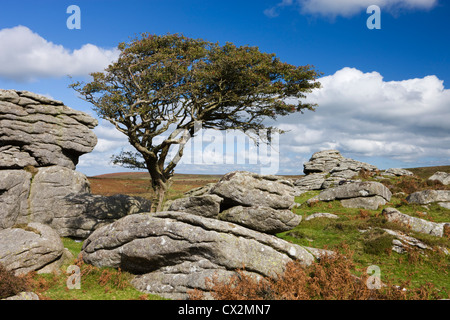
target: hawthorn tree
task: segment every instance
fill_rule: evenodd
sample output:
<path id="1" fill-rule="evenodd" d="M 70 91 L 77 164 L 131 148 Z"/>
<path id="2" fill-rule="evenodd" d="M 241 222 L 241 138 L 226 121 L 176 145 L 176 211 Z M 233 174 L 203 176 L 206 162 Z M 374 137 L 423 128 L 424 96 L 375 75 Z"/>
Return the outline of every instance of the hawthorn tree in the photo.
<path id="1" fill-rule="evenodd" d="M 144 33 L 127 43 L 119 44 L 120 55 L 117 61 L 108 66 L 103 72 L 91 73 L 92 81 L 87 83 L 76 82 L 71 85 L 84 99 L 92 104 L 99 117 L 107 120 L 128 137 L 130 144 L 136 149 L 136 153 L 123 152 L 113 161 L 129 167 L 145 167 L 149 172 L 155 196 L 153 200 L 153 211 L 159 211 L 178 160 L 182 157 L 185 144 L 196 133 L 196 124 L 201 123 L 202 128 L 210 128 L 220 130 L 237 130 L 256 133 L 276 129 L 264 125 L 264 120 L 307 110 L 314 110 L 316 105 L 300 101 L 313 89 L 321 86 L 317 80 L 319 74 L 312 65 L 296 66 L 281 62 L 277 55 L 260 52 L 257 47 L 237 46 L 231 43 L 221 45 L 200 39 L 193 39 L 177 34 L 157 35 Z M 175 151 L 175 158 L 167 159 L 170 150 Z M 140 156 L 143 161 L 137 160 L 136 155 Z"/>

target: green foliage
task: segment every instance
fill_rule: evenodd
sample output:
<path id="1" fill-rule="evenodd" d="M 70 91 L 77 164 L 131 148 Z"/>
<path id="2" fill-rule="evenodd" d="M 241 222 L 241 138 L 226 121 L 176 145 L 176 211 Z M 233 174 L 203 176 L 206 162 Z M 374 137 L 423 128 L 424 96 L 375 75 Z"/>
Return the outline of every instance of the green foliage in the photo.
<path id="1" fill-rule="evenodd" d="M 111 122 L 121 132 L 127 135 L 130 143 L 145 161 L 139 161 L 134 154 L 123 154 L 112 160 L 117 164 L 145 166 L 151 175 L 153 188 L 161 196 L 168 188 L 166 184 L 173 174 L 174 169 L 183 154 L 185 144 L 201 127 L 222 130 L 239 130 L 270 143 L 270 137 L 264 129 L 281 131 L 272 127 L 266 127 L 263 120 L 306 110 L 314 110 L 315 105 L 302 101 L 307 93 L 321 86 L 316 80 L 319 75 L 311 65 L 297 66 L 282 62 L 275 54 L 263 53 L 257 47 L 237 46 L 231 43 L 221 45 L 200 39 L 192 39 L 178 34 L 156 35 L 145 33 L 128 43 L 119 44 L 120 55 L 118 60 L 106 68 L 104 72 L 91 73 L 93 80 L 88 83 L 75 83 L 70 86 L 81 94 L 82 98 L 90 103 L 99 116 Z M 174 159 L 166 159 L 172 147 L 176 151 Z M 170 134 L 164 139 L 155 139 L 166 133 Z"/>
<path id="2" fill-rule="evenodd" d="M 384 231 L 380 229 L 374 229 L 366 232 L 363 236 L 364 242 L 363 241 L 364 247 L 364 252 L 370 254 L 377 255 L 389 253 L 392 247 L 392 242 L 395 238 L 393 236 L 388 234 Z"/>

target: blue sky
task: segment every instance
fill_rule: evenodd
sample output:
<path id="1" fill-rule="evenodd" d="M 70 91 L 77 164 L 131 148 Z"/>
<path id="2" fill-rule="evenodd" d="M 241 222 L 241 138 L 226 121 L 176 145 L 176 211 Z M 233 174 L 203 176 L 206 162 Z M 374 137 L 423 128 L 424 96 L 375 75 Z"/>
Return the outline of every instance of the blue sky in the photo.
<path id="1" fill-rule="evenodd" d="M 28 90 L 50 96 L 73 108 L 95 115 L 88 104 L 79 99 L 73 91 L 66 86 L 72 82 L 66 75 L 71 74 L 74 80 L 88 80 L 88 73 L 101 70 L 117 56 L 116 45 L 143 31 L 159 34 L 178 33 L 223 44 L 228 41 L 236 44 L 258 46 L 261 51 L 275 53 L 283 61 L 296 65 L 312 64 L 323 73 L 322 88 L 307 98 L 319 104 L 316 112 L 282 118 L 275 124 L 290 131 L 279 138 L 279 151 L 278 174 L 302 174 L 302 162 L 308 160 L 312 153 L 323 149 L 336 148 L 345 156 L 372 163 L 383 169 L 391 167 L 408 167 L 450 164 L 450 3 L 442 0 L 300 0 L 224 1 L 141 0 L 121 1 L 114 0 L 64 1 L 59 0 L 19 1 L 3 0 L 0 15 L 0 88 Z M 95 130 L 99 140 L 97 148 L 90 154 L 82 157 L 77 170 L 90 175 L 125 170 L 108 165 L 109 156 L 122 148 L 128 148 L 127 141 L 103 120 Z M 205 165 L 181 163 L 178 172 L 209 173 L 222 173 L 243 167 L 237 164 L 222 165 L 218 163 Z M 65 11 L 69 5 L 78 5 L 81 10 L 81 30 L 69 30 L 65 24 L 70 15 Z M 365 24 L 370 15 L 365 12 L 371 4 L 379 5 L 381 12 L 381 29 L 369 30 Z M 246 169 L 253 170 L 256 166 L 248 165 Z"/>

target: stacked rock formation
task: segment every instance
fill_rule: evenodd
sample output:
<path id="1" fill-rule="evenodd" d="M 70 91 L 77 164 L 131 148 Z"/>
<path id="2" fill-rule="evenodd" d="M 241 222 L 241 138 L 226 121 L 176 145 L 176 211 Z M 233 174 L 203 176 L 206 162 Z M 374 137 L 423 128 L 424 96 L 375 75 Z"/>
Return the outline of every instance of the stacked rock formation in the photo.
<path id="1" fill-rule="evenodd" d="M 156 294 L 173 299 L 188 299 L 188 291 L 194 289 L 208 292 L 206 279 L 215 277 L 224 280 L 235 274 L 236 269 L 244 268 L 249 275 L 257 277 L 262 276 L 275 277 L 283 271 L 287 263 L 295 259 L 307 266 L 314 261 L 314 256 L 304 247 L 293 244 L 271 235 L 255 231 L 233 223 L 183 212 L 173 211 L 166 211 L 153 214 L 137 214 L 127 216 L 111 224 L 98 229 L 84 242 L 82 254 L 84 261 L 97 266 L 119 267 L 123 270 L 136 274 L 132 284 L 140 291 Z"/>
<path id="2" fill-rule="evenodd" d="M 325 201 L 340 200 L 343 207 L 372 209 L 376 209 L 390 200 L 392 194 L 387 188 L 380 183 L 376 182 L 363 182 L 354 178 L 363 170 L 372 174 L 378 172 L 377 167 L 369 164 L 348 158 L 343 157 L 338 150 L 327 150 L 314 153 L 309 161 L 304 164 L 304 172 L 306 176 L 301 178 L 294 182 L 298 192 L 301 193 L 310 190 L 323 190 L 319 195 L 310 199 L 309 201 Z M 396 173 L 407 173 L 391 169 Z"/>
<path id="3" fill-rule="evenodd" d="M 264 276 L 275 277 L 282 272 L 289 261 L 297 260 L 308 266 L 325 251 L 292 244 L 271 234 L 292 229 L 300 223 L 301 217 L 288 210 L 294 202 L 295 197 L 292 183 L 279 177 L 259 175 L 250 172 L 236 171 L 225 175 L 219 182 L 201 189 L 192 190 L 186 198 L 177 199 L 171 203 L 169 210 L 152 214 L 141 214 L 129 215 L 95 231 L 84 243 L 82 255 L 85 262 L 98 266 L 117 267 L 137 275 L 131 283 L 139 290 L 175 299 L 188 299 L 188 290 L 196 289 L 208 292 L 206 279 L 215 277 L 224 280 L 235 274 L 236 269 L 244 268 L 249 275 L 256 277 Z"/>
<path id="4" fill-rule="evenodd" d="M 13 227 L 18 224 L 27 224 L 33 222 L 41 223 L 53 227 L 62 236 L 85 238 L 96 228 L 129 214 L 148 210 L 150 204 L 146 200 L 123 196 L 105 197 L 91 195 L 89 181 L 85 175 L 74 170 L 80 156 L 93 150 L 98 140 L 92 130 L 97 124 L 97 120 L 82 112 L 71 109 L 61 102 L 26 91 L 0 90 L 0 230 Z"/>
<path id="5" fill-rule="evenodd" d="M 293 184 L 289 181 L 276 176 L 260 175 L 244 171 L 235 171 L 227 174 L 216 184 L 207 189 L 201 194 L 175 200 L 168 209 L 172 211 L 185 211 L 190 213 L 218 219 L 235 223 L 257 231 L 273 234 L 289 230 L 297 226 L 301 220 L 301 216 L 294 214 L 290 209 L 294 203 L 295 191 Z"/>
<path id="6" fill-rule="evenodd" d="M 57 165 L 74 170 L 80 155 L 91 152 L 97 143 L 97 139 L 92 130 L 97 124 L 97 120 L 84 113 L 72 109 L 66 106 L 61 102 L 26 91 L 6 90 L 0 90 L 0 168 L 23 168 L 27 166 L 42 167 Z"/>
<path id="7" fill-rule="evenodd" d="M 322 191 L 319 195 L 308 200 L 308 202 L 321 201 L 328 201 L 339 200 L 343 207 L 352 208 L 361 208 L 375 210 L 381 205 L 384 205 L 390 201 L 392 194 L 389 189 L 379 182 L 366 181 L 362 182 L 354 182 L 331 188 Z"/>
<path id="8" fill-rule="evenodd" d="M 365 170 L 369 172 L 375 172 L 378 170 L 376 166 L 348 158 L 343 157 L 338 150 L 325 150 L 314 153 L 308 162 L 304 163 L 304 172 L 306 176 L 301 178 L 294 182 L 295 185 L 300 191 L 325 189 L 342 183 L 355 181 L 353 178 L 359 174 L 361 170 Z"/>

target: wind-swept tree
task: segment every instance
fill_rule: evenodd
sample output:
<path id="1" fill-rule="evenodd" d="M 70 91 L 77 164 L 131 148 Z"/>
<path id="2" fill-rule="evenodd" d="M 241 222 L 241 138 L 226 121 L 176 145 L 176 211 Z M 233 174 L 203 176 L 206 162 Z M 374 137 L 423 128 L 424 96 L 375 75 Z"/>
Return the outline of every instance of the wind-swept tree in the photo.
<path id="1" fill-rule="evenodd" d="M 311 65 L 297 66 L 282 62 L 276 55 L 260 52 L 257 47 L 237 46 L 231 43 L 221 45 L 198 39 L 192 39 L 178 34 L 156 35 L 145 33 L 127 43 L 119 44 L 120 55 L 117 61 L 108 66 L 103 72 L 92 73 L 92 81 L 88 83 L 75 83 L 71 85 L 84 99 L 92 104 L 99 117 L 108 120 L 121 132 L 128 136 L 129 141 L 143 161 L 139 162 L 133 153 L 123 153 L 115 158 L 115 162 L 132 167 L 145 167 L 150 174 L 155 197 L 153 210 L 160 210 L 167 189 L 177 163 L 183 154 L 185 144 L 194 135 L 198 122 L 205 129 L 210 128 L 220 130 L 237 130 L 256 133 L 276 129 L 264 125 L 264 120 L 306 110 L 314 110 L 315 105 L 303 102 L 306 93 L 321 85 L 316 80 L 319 75 Z M 175 157 L 168 160 L 169 151 L 175 151 Z"/>

